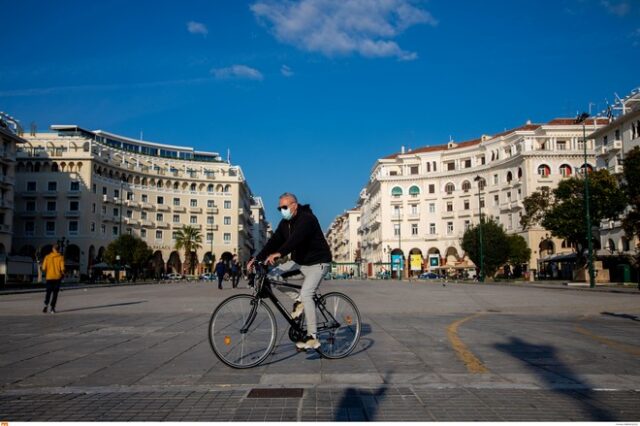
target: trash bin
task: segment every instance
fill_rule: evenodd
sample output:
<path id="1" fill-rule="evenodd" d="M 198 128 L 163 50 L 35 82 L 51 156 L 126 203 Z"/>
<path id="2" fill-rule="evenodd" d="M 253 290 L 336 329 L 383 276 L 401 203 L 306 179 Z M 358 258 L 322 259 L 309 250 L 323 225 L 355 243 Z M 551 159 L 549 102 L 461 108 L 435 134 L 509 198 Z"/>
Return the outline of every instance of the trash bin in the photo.
<path id="1" fill-rule="evenodd" d="M 621 265 L 617 265 L 617 275 L 621 282 L 631 282 L 631 270 L 629 265 L 623 264 L 619 264 Z"/>

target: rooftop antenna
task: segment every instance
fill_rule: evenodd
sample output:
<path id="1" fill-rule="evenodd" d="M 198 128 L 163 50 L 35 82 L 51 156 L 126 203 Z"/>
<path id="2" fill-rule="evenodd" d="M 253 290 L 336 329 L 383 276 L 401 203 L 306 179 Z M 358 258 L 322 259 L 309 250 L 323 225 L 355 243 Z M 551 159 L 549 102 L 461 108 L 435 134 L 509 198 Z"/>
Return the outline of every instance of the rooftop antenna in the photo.
<path id="1" fill-rule="evenodd" d="M 596 104 L 592 102 L 589 102 L 588 105 L 588 109 L 590 117 L 592 113 L 592 111 L 591 107 L 594 106 L 596 106 Z"/>

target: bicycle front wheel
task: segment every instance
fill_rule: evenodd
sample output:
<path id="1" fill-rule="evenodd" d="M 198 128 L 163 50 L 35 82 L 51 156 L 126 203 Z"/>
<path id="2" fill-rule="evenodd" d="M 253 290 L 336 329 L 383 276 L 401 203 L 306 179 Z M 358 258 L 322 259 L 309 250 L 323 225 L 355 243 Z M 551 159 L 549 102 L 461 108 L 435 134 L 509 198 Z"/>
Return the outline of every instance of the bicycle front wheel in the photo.
<path id="1" fill-rule="evenodd" d="M 276 319 L 272 311 L 265 301 L 246 294 L 233 296 L 223 301 L 212 314 L 209 326 L 209 342 L 214 353 L 222 362 L 231 367 L 240 369 L 253 367 L 258 365 L 266 359 L 272 351 L 276 343 L 277 329 Z"/>
<path id="2" fill-rule="evenodd" d="M 361 322 L 359 312 L 354 302 L 347 296 L 341 293 L 333 292 L 322 296 L 317 305 L 317 317 L 318 327 L 317 336 L 320 341 L 321 345 L 318 351 L 324 358 L 337 359 L 345 357 L 353 351 L 359 340 L 361 332 Z"/>

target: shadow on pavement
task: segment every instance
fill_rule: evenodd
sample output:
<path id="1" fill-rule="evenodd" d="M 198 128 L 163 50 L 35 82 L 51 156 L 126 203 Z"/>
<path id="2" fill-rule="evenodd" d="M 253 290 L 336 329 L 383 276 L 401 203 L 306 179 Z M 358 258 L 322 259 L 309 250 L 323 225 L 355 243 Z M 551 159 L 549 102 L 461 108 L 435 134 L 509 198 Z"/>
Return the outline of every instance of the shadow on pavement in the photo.
<path id="1" fill-rule="evenodd" d="M 612 421 L 616 418 L 612 413 L 605 409 L 598 407 L 594 392 L 588 382 L 580 378 L 570 367 L 560 360 L 557 354 L 557 349 L 552 346 L 531 344 L 517 337 L 510 337 L 510 342 L 495 344 L 495 348 L 523 362 L 537 375 L 549 384 L 552 391 L 560 394 L 570 399 L 581 406 L 583 411 L 589 414 L 592 421 Z M 558 383 L 554 378 L 554 374 L 570 381 L 569 386 L 579 385 L 581 389 L 571 389 L 558 387 Z"/>
<path id="2" fill-rule="evenodd" d="M 379 405 L 384 398 L 387 392 L 387 387 L 383 385 L 375 389 L 359 389 L 352 387 L 346 388 L 337 406 L 334 415 L 334 421 L 375 421 Z M 390 373 L 388 373 L 383 382 L 387 384 Z"/>
<path id="3" fill-rule="evenodd" d="M 148 302 L 146 301 L 148 300 L 142 300 L 144 301 L 129 302 L 113 304 L 103 305 L 99 305 L 86 307 L 70 309 L 62 310 L 57 310 L 58 313 L 67 312 L 71 312 L 87 310 L 96 309 L 101 309 L 105 308 L 122 306 L 133 305 L 139 304 Z"/>
<path id="4" fill-rule="evenodd" d="M 633 321 L 640 321 L 640 317 L 636 316 L 637 315 L 623 314 L 608 312 L 601 312 L 601 315 L 610 316 L 627 319 L 629 319 Z"/>

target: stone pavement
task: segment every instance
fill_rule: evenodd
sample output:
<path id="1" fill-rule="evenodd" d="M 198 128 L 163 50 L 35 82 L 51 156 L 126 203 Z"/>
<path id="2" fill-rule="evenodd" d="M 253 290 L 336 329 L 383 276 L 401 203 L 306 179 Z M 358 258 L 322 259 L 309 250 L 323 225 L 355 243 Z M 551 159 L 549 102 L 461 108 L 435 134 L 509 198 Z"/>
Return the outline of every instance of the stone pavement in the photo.
<path id="1" fill-rule="evenodd" d="M 336 281 L 323 283 L 321 291 L 340 290 L 350 295 L 360 307 L 364 325 L 360 345 L 349 358 L 328 361 L 313 353 L 296 353 L 286 336 L 285 323 L 279 322 L 280 339 L 272 357 L 256 369 L 233 370 L 218 362 L 208 346 L 207 329 L 210 312 L 224 298 L 247 289 L 218 291 L 212 284 L 191 283 L 81 289 L 61 292 L 57 315 L 40 313 L 42 293 L 0 296 L 0 387 L 0 420 L 104 420 L 458 420 L 565 420 L 595 420 L 640 421 L 640 299 L 637 295 L 484 285 L 417 283 L 390 281 Z M 253 389 L 268 389 L 267 394 L 253 398 Z M 276 394 L 301 389 L 296 397 Z"/>

